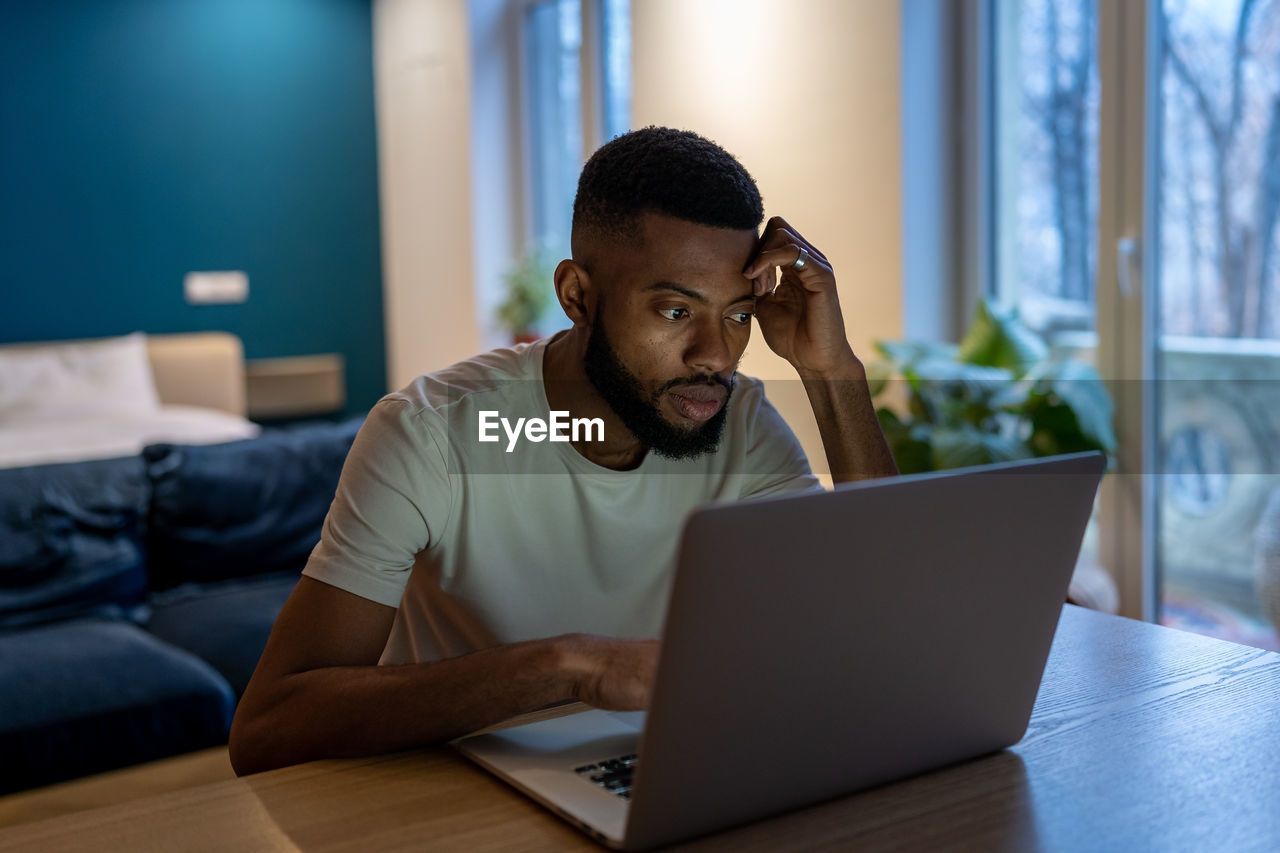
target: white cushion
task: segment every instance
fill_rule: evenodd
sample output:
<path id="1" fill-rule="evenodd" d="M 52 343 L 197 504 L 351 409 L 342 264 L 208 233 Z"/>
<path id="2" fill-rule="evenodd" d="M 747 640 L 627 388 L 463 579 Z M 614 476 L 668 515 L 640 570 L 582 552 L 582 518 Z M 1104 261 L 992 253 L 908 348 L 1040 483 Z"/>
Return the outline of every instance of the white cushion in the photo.
<path id="1" fill-rule="evenodd" d="M 144 414 L 115 413 L 80 417 L 38 424 L 8 424 L 0 421 L 0 468 L 137 455 L 145 445 L 157 443 L 208 444 L 254 437 L 261 431 L 257 425 L 233 414 L 204 408 L 162 405 L 154 413 Z"/>
<path id="2" fill-rule="evenodd" d="M 155 412 L 159 406 L 144 334 L 135 333 L 121 337 L 45 345 L 28 345 L 0 348 L 0 424 L 10 425 L 62 420 L 89 415 Z"/>

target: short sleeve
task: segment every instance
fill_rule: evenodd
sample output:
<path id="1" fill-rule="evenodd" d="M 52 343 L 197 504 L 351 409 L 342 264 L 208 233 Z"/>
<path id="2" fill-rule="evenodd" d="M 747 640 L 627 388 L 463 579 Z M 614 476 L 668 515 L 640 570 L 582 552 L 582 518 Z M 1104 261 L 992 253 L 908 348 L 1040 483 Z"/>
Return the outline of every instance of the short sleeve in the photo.
<path id="1" fill-rule="evenodd" d="M 367 599 L 397 608 L 417 555 L 439 539 L 450 518 L 451 492 L 446 462 L 435 433 L 435 413 L 395 396 L 384 398 L 374 407 L 360 430 L 347 457 L 332 504 L 324 522 L 321 539 L 309 558 L 303 574 Z"/>
<path id="2" fill-rule="evenodd" d="M 761 384 L 757 386 L 759 401 L 748 423 L 748 438 L 745 477 L 741 494 L 742 498 L 757 497 L 804 491 L 823 491 L 822 485 L 812 472 L 806 455 L 798 439 L 781 415 L 765 396 Z"/>

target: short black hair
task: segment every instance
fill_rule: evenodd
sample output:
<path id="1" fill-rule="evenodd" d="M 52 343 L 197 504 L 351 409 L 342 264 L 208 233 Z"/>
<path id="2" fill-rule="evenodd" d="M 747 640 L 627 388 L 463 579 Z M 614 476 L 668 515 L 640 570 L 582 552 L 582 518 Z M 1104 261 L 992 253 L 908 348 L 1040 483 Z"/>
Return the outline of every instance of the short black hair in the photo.
<path id="1" fill-rule="evenodd" d="M 763 202 L 756 183 L 741 163 L 717 144 L 691 131 L 651 126 L 621 135 L 599 148 L 585 164 L 580 177 L 574 205 L 572 232 L 575 240 L 590 231 L 614 239 L 633 239 L 638 233 L 638 220 L 643 213 L 654 212 L 702 225 L 740 230 L 757 229 L 763 218 Z"/>

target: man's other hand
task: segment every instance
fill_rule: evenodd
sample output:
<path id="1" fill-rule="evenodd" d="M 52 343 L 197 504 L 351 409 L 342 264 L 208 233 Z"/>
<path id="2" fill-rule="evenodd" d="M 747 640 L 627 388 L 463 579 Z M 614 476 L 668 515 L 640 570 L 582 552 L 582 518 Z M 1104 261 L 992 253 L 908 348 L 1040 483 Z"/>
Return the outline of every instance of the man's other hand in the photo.
<path id="1" fill-rule="evenodd" d="M 616 711 L 647 710 L 650 699 L 659 645 L 657 640 L 616 639 L 584 634 L 572 634 L 560 638 L 566 668 L 573 673 L 575 698 L 594 707 Z"/>

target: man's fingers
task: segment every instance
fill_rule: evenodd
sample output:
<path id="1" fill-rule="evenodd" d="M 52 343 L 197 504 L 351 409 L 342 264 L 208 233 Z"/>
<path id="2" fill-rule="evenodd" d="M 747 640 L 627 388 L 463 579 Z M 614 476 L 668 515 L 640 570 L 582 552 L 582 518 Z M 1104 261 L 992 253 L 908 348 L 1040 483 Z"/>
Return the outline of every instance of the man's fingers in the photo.
<path id="1" fill-rule="evenodd" d="M 794 235 L 786 228 L 783 220 L 779 217 L 772 217 L 767 223 L 763 232 L 758 240 L 754 251 L 744 270 L 744 275 L 756 268 L 758 272 L 757 262 L 761 255 L 766 252 L 786 245 L 798 242 Z"/>
<path id="2" fill-rule="evenodd" d="M 799 256 L 799 250 L 803 249 L 808 258 L 816 259 L 830 270 L 830 263 L 824 254 L 790 229 L 779 227 L 762 240 L 743 272 L 745 277 L 754 278 L 763 273 L 763 266 L 767 262 L 779 267 L 784 267 L 793 264 Z M 776 261 L 779 257 L 786 258 L 781 264 Z M 785 254 L 779 256 L 780 251 Z"/>
<path id="3" fill-rule="evenodd" d="M 785 221 L 780 217 L 774 216 L 767 221 L 760 238 L 761 245 L 764 245 L 780 227 L 785 227 Z"/>
<path id="4" fill-rule="evenodd" d="M 797 276 L 799 280 L 807 289 L 818 290 L 830 282 L 833 273 L 826 260 L 803 246 L 791 244 L 775 249 L 770 249 L 760 253 L 745 274 L 755 282 L 767 282 L 768 275 L 775 269 L 780 269 L 787 275 Z M 757 284 L 753 289 L 758 297 L 774 288 L 766 286 L 762 291 Z M 802 256 L 806 259 L 802 269 L 797 269 L 794 264 Z"/>
<path id="5" fill-rule="evenodd" d="M 788 241 L 803 246 L 810 254 L 819 258 L 825 263 L 830 264 L 824 253 L 801 235 L 799 231 L 795 229 L 781 217 L 776 217 L 779 223 L 779 232 L 787 234 L 790 238 Z"/>
<path id="6" fill-rule="evenodd" d="M 770 219 L 760 240 L 760 250 L 765 250 L 792 243 L 805 247 L 810 254 L 818 257 L 829 264 L 827 257 L 815 246 L 803 237 L 798 230 L 791 226 L 783 217 L 775 216 Z"/>
<path id="7" fill-rule="evenodd" d="M 647 707 L 657 660 L 658 640 L 619 640 L 591 637 L 587 639 L 591 646 L 595 671 L 588 680 L 583 700 L 594 706 L 614 710 L 641 710 Z"/>
<path id="8" fill-rule="evenodd" d="M 772 295 L 781 284 L 798 284 L 808 291 L 819 292 L 834 284 L 834 272 L 826 255 L 810 243 L 782 217 L 774 216 L 768 220 L 755 252 L 742 273 L 752 281 L 753 295 L 759 299 Z M 779 282 L 778 269 L 784 274 Z M 803 258 L 800 268 L 795 264 Z"/>
<path id="9" fill-rule="evenodd" d="M 760 297 L 770 292 L 776 287 L 777 280 L 775 269 L 773 266 L 766 266 L 765 270 L 758 275 L 750 277 L 753 285 L 753 296 Z"/>

